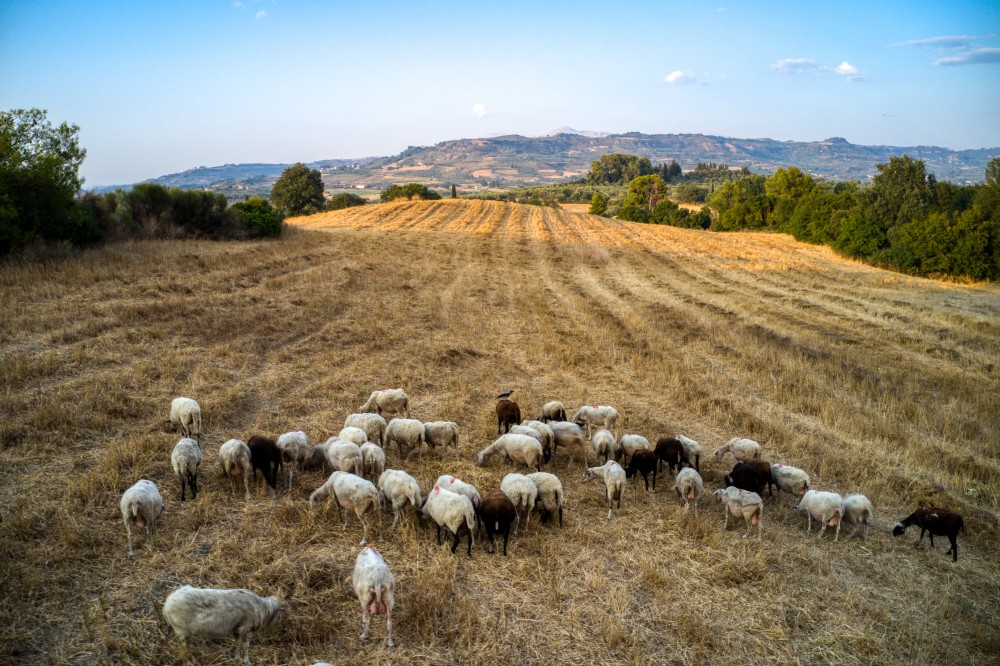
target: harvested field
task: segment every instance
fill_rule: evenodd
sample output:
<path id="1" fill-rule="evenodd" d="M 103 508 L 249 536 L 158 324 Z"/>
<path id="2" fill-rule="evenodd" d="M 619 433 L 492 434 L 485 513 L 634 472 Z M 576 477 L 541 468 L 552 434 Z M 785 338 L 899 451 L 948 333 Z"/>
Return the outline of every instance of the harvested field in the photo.
<path id="1" fill-rule="evenodd" d="M 376 205 L 296 219 L 281 240 L 249 243 L 170 241 L 112 245 L 66 259 L 0 268 L 0 659 L 17 664 L 180 664 L 180 646 L 158 611 L 166 595 L 179 585 L 238 587 L 289 598 L 275 631 L 250 636 L 255 664 L 376 663 L 993 664 L 1000 647 L 1000 288 L 915 279 L 844 260 L 828 249 L 769 234 L 719 234 L 626 223 L 546 208 L 482 201 L 443 200 Z M 369 643 L 360 641 L 360 608 L 347 584 L 362 533 L 355 521 L 344 531 L 333 506 L 311 513 L 307 496 L 326 476 L 308 472 L 274 500 L 260 483 L 249 504 L 218 475 L 217 450 L 226 439 L 302 429 L 315 444 L 334 434 L 375 388 L 405 387 L 414 418 L 454 420 L 461 426 L 461 458 L 437 451 L 405 462 L 389 450 L 388 467 L 407 469 L 426 487 L 441 473 L 454 474 L 487 492 L 511 469 L 496 459 L 478 469 L 473 456 L 495 438 L 494 395 L 512 389 L 525 417 L 534 417 L 546 400 L 616 406 L 622 414 L 621 430 L 655 438 L 681 431 L 702 443 L 706 490 L 717 488 L 734 461 L 715 462 L 711 452 L 734 435 L 759 440 L 765 459 L 804 468 L 818 489 L 867 494 L 877 511 L 869 540 L 808 536 L 788 494 L 765 500 L 762 541 L 740 539 L 742 525 L 722 530 L 722 508 L 701 497 L 699 518 L 683 511 L 665 470 L 650 496 L 630 480 L 620 512 L 610 521 L 599 480 L 581 486 L 582 464 L 568 468 L 562 451 L 544 469 L 560 475 L 567 495 L 564 528 L 536 522 L 510 542 L 509 557 L 487 553 L 477 539 L 472 558 L 434 546 L 434 532 L 406 521 L 399 531 L 372 538 L 397 576 L 396 649 L 386 649 L 384 619 L 375 618 Z M 198 500 L 181 502 L 169 455 L 179 437 L 165 426 L 171 399 L 184 394 L 201 402 L 206 434 Z M 130 561 L 117 500 L 140 477 L 156 481 L 168 507 L 154 550 L 140 540 Z M 923 501 L 959 510 L 967 517 L 957 564 L 944 555 L 946 539 L 915 549 L 917 531 L 893 539 L 889 527 Z M 202 664 L 231 664 L 232 642 L 194 642 Z"/>

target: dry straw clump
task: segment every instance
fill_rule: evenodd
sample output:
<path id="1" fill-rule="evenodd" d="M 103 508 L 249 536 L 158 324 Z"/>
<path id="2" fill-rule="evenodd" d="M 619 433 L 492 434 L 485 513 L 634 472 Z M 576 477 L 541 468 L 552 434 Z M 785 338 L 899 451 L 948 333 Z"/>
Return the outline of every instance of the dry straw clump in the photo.
<path id="1" fill-rule="evenodd" d="M 562 211 L 500 203 L 441 200 L 369 206 L 298 219 L 280 240 L 243 243 L 180 240 L 117 244 L 44 263 L 0 265 L 0 662 L 178 664 L 180 650 L 158 609 L 178 585 L 239 587 L 287 597 L 289 607 L 275 631 L 251 638 L 256 664 L 357 661 L 436 663 L 993 663 L 1000 648 L 998 529 L 1000 486 L 1000 290 L 994 285 L 956 285 L 913 279 L 842 260 L 830 251 L 773 234 L 719 234 L 625 223 Z M 489 491 L 510 471 L 499 461 L 475 468 L 473 454 L 495 438 L 494 395 L 510 388 L 528 418 L 547 400 L 617 406 L 623 429 L 652 439 L 682 431 L 703 443 L 706 488 L 717 488 L 729 467 L 711 459 L 713 449 L 737 434 L 761 441 L 766 459 L 805 468 L 818 489 L 867 494 L 878 516 L 868 542 L 810 538 L 785 495 L 765 502 L 762 543 L 742 541 L 706 495 L 696 520 L 666 488 L 648 496 L 630 481 L 619 518 L 607 522 L 601 487 L 580 484 L 581 464 L 567 470 L 562 452 L 547 466 L 566 486 L 566 526 L 541 525 L 511 541 L 509 558 L 486 555 L 478 541 L 472 559 L 433 546 L 433 533 L 408 519 L 376 544 L 397 576 L 396 650 L 387 649 L 378 621 L 367 644 L 360 642 L 360 611 L 347 584 L 361 535 L 356 521 L 345 532 L 332 510 L 309 511 L 307 495 L 325 479 L 313 471 L 273 501 L 261 483 L 249 504 L 217 474 L 217 450 L 226 439 L 302 429 L 315 444 L 336 433 L 374 388 L 405 387 L 416 419 L 457 421 L 461 429 L 461 459 L 436 452 L 404 464 L 389 450 L 389 466 L 407 468 L 425 487 L 448 472 Z M 172 397 L 195 397 L 203 408 L 203 454 L 198 500 L 181 503 L 169 457 L 178 435 L 165 429 Z M 953 565 L 942 548 L 914 550 L 915 533 L 893 540 L 887 528 L 920 502 L 949 506 L 967 516 L 961 558 Z M 142 477 L 156 481 L 168 507 L 154 551 L 142 545 L 130 561 L 118 506 L 119 494 Z M 229 663 L 232 645 L 194 644 L 202 663 Z"/>

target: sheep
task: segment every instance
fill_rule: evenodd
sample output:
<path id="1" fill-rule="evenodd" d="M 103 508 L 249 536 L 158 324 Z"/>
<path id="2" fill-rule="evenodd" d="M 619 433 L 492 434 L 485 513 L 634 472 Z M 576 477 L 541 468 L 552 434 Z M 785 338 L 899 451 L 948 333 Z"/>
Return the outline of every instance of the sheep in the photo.
<path id="1" fill-rule="evenodd" d="M 518 512 L 514 504 L 504 491 L 499 489 L 490 492 L 484 497 L 477 514 L 480 521 L 485 528 L 489 542 L 488 552 L 495 552 L 494 539 L 494 534 L 502 534 L 504 538 L 503 554 L 507 557 L 507 547 L 510 534 L 510 526 L 518 517 Z"/>
<path id="2" fill-rule="evenodd" d="M 385 438 L 385 448 L 389 449 L 394 442 L 397 446 L 401 457 L 408 459 L 410 454 L 414 451 L 420 451 L 425 440 L 423 423 L 416 419 L 394 419 L 388 423 Z"/>
<path id="3" fill-rule="evenodd" d="M 810 488 L 810 479 L 807 473 L 801 469 L 780 464 L 770 464 L 771 478 L 780 491 L 788 492 L 801 498 Z"/>
<path id="4" fill-rule="evenodd" d="M 382 416 L 386 414 L 403 414 L 408 420 L 410 417 L 408 402 L 408 397 L 403 389 L 398 388 L 393 389 L 385 389 L 372 392 L 367 402 L 359 408 L 359 412 L 363 412 L 374 413 Z"/>
<path id="5" fill-rule="evenodd" d="M 562 403 L 558 401 L 551 401 L 544 404 L 540 415 L 536 420 L 545 423 L 552 421 L 566 421 L 566 411 Z"/>
<path id="6" fill-rule="evenodd" d="M 319 470 L 328 473 L 336 470 L 332 469 L 327 454 L 327 445 L 325 443 L 313 446 L 306 458 L 304 466 L 306 470 Z"/>
<path id="7" fill-rule="evenodd" d="M 341 440 L 337 437 L 331 437 L 325 444 L 325 450 L 329 465 L 335 470 L 352 473 L 360 477 L 363 476 L 364 467 L 362 454 L 359 446 L 350 441 Z"/>
<path id="8" fill-rule="evenodd" d="M 474 508 L 478 511 L 481 503 L 481 497 L 474 485 L 467 483 L 452 475 L 440 475 L 434 485 L 458 494 L 468 497 L 472 503 Z"/>
<path id="9" fill-rule="evenodd" d="M 392 613 L 394 606 L 394 577 L 383 557 L 375 547 L 368 546 L 361 551 L 356 559 L 352 577 L 352 583 L 362 609 L 362 640 L 368 640 L 370 633 L 370 624 L 371 616 L 385 612 L 386 617 L 387 647 L 394 647 L 392 635 Z"/>
<path id="10" fill-rule="evenodd" d="M 522 514 L 525 516 L 525 533 L 527 533 L 530 522 L 530 514 L 535 505 L 538 495 L 538 488 L 531 479 L 524 475 L 516 473 L 510 473 L 505 476 L 501 483 L 500 489 L 508 496 L 515 507 L 517 512 L 517 518 L 515 524 L 514 533 L 516 537 Z"/>
<path id="11" fill-rule="evenodd" d="M 864 527 L 864 533 L 863 537 L 866 542 L 869 522 L 873 516 L 873 508 L 867 497 L 861 494 L 853 494 L 844 498 L 844 519 L 855 526 L 854 531 L 847 538 L 855 536 L 863 524 Z"/>
<path id="12" fill-rule="evenodd" d="M 603 428 L 595 431 L 592 436 L 591 443 L 597 457 L 605 462 L 614 456 L 617 446 L 616 437 L 609 431 Z"/>
<path id="13" fill-rule="evenodd" d="M 520 463 L 539 471 L 543 458 L 543 452 L 541 444 L 534 438 L 527 435 L 515 434 L 506 434 L 500 436 L 495 442 L 478 453 L 475 464 L 480 467 L 484 466 L 488 457 L 494 453 L 500 453 L 513 462 Z"/>
<path id="14" fill-rule="evenodd" d="M 342 509 L 353 510 L 363 528 L 363 536 L 359 545 L 365 545 L 367 540 L 368 526 L 365 515 L 374 509 L 381 539 L 381 508 L 379 491 L 371 482 L 353 474 L 341 471 L 337 471 L 332 473 L 328 480 L 310 495 L 310 506 L 314 511 L 319 504 L 331 495 L 335 497 L 338 510 L 338 516 L 344 520 L 344 530 L 347 526 L 349 515 Z"/>
<path id="15" fill-rule="evenodd" d="M 763 491 L 766 487 L 770 492 L 771 476 L 770 465 L 761 461 L 759 465 L 752 464 L 755 459 L 751 459 L 746 462 L 737 462 L 730 474 L 725 475 L 724 480 L 726 485 L 753 492 L 763 496 Z"/>
<path id="16" fill-rule="evenodd" d="M 619 414 L 617 410 L 613 407 L 604 405 L 585 406 L 579 408 L 571 421 L 582 427 L 586 426 L 587 432 L 587 436 L 591 437 L 591 426 L 601 426 L 613 432 L 616 431 Z"/>
<path id="17" fill-rule="evenodd" d="M 185 501 L 185 485 L 191 489 L 193 499 L 196 499 L 197 489 L 197 476 L 198 468 L 202 460 L 202 452 L 197 441 L 190 438 L 182 438 L 177 443 L 172 451 L 171 460 L 172 466 L 180 481 L 181 487 L 180 501 Z"/>
<path id="18" fill-rule="evenodd" d="M 640 435 L 634 434 L 623 434 L 619 441 L 614 457 L 616 461 L 620 461 L 623 465 L 627 465 L 635 451 L 641 449 L 653 451 L 653 448 L 648 439 Z"/>
<path id="19" fill-rule="evenodd" d="M 655 489 L 657 474 L 657 465 L 659 461 L 654 453 L 645 449 L 638 449 L 632 456 L 626 471 L 627 478 L 631 478 L 638 473 L 641 474 L 644 480 L 646 494 L 650 491 L 648 478 L 648 474 L 651 472 L 653 476 L 653 491 L 655 494 Z"/>
<path id="20" fill-rule="evenodd" d="M 199 404 L 194 399 L 183 397 L 178 397 L 172 400 L 169 421 L 174 430 L 179 429 L 185 437 L 190 437 L 193 435 L 196 440 L 200 442 L 201 426 L 201 412 Z"/>
<path id="21" fill-rule="evenodd" d="M 247 444 L 251 454 L 250 460 L 253 473 L 254 484 L 256 481 L 257 469 L 261 470 L 264 480 L 270 488 L 271 496 L 275 495 L 278 473 L 281 468 L 282 453 L 274 441 L 266 437 L 258 435 L 254 435 L 249 438 Z"/>
<path id="22" fill-rule="evenodd" d="M 603 466 L 587 468 L 582 478 L 581 482 L 587 482 L 597 477 L 601 477 L 605 483 L 606 498 L 609 506 L 607 519 L 611 519 L 613 502 L 617 501 L 618 509 L 620 514 L 621 497 L 625 486 L 626 476 L 625 470 L 615 460 L 609 460 Z"/>
<path id="23" fill-rule="evenodd" d="M 542 445 L 544 461 L 549 462 L 555 450 L 555 437 L 553 431 L 549 425 L 537 420 L 524 420 L 521 425 L 534 429 L 540 436 L 539 441 Z"/>
<path id="24" fill-rule="evenodd" d="M 932 538 L 936 535 L 941 536 L 947 536 L 951 545 L 946 554 L 953 554 L 953 562 L 957 562 L 957 536 L 960 530 L 964 530 L 964 521 L 961 515 L 947 509 L 932 507 L 920 507 L 910 515 L 893 526 L 892 536 L 899 536 L 903 534 L 908 526 L 915 524 L 921 528 L 921 535 L 915 547 L 919 547 L 926 531 L 930 534 L 931 549 L 935 546 Z"/>
<path id="25" fill-rule="evenodd" d="M 511 426 L 518 424 L 521 420 L 521 415 L 519 407 L 516 402 L 506 399 L 501 399 L 496 404 L 495 409 L 498 423 L 497 430 L 497 434 L 501 435 L 501 427 L 505 428 L 503 432 L 505 433 L 509 432 Z"/>
<path id="26" fill-rule="evenodd" d="M 362 445 L 369 440 L 368 435 L 364 429 L 352 426 L 347 426 L 340 431 L 337 436 L 339 439 L 353 442 L 360 447 Z"/>
<path id="27" fill-rule="evenodd" d="M 558 477 L 553 474 L 545 472 L 534 472 L 526 476 L 535 483 L 537 490 L 537 503 L 540 504 L 541 522 L 546 523 L 554 513 L 558 513 L 560 527 L 563 527 L 563 505 L 564 493 L 562 484 Z"/>
<path id="28" fill-rule="evenodd" d="M 702 451 L 699 443 L 694 440 L 689 438 L 682 434 L 676 434 L 675 439 L 679 441 L 684 447 L 688 460 L 693 460 L 695 469 L 700 473 L 700 459 Z"/>
<path id="29" fill-rule="evenodd" d="M 219 450 L 220 465 L 224 474 L 229 478 L 231 485 L 231 491 L 235 493 L 236 485 L 236 480 L 242 473 L 246 492 L 246 500 L 250 500 L 249 484 L 251 468 L 251 452 L 246 443 L 238 439 L 230 439 L 221 446 Z"/>
<path id="30" fill-rule="evenodd" d="M 362 463 L 364 474 L 374 480 L 378 478 L 385 470 L 386 460 L 385 454 L 382 448 L 371 442 L 366 442 L 360 446 L 360 451 L 362 458 Z"/>
<path id="31" fill-rule="evenodd" d="M 424 440 L 427 444 L 429 448 L 433 449 L 438 446 L 445 447 L 451 447 L 454 449 L 456 460 L 459 458 L 459 432 L 457 423 L 447 421 L 436 421 L 424 423 Z"/>
<path id="32" fill-rule="evenodd" d="M 132 526 L 141 529 L 146 527 L 147 535 L 147 540 L 155 549 L 155 541 L 158 524 L 166 507 L 155 484 L 151 481 L 144 479 L 137 482 L 123 493 L 120 502 L 120 509 L 127 531 L 129 551 L 129 558 L 134 556 L 132 533 Z"/>
<path id="33" fill-rule="evenodd" d="M 472 555 L 473 533 L 476 523 L 476 513 L 471 501 L 468 497 L 444 489 L 436 485 L 424 500 L 421 509 L 421 515 L 434 521 L 437 526 L 437 544 L 441 546 L 441 527 L 443 526 L 454 534 L 454 541 L 450 552 L 454 553 L 463 534 L 468 537 L 468 557 Z"/>
<path id="34" fill-rule="evenodd" d="M 581 453 L 585 468 L 589 461 L 588 451 L 591 447 L 587 445 L 582 428 L 574 423 L 553 421 L 548 424 L 554 433 L 553 452 L 560 446 L 566 448 L 568 453 L 567 470 L 575 457 L 575 453 Z"/>
<path id="35" fill-rule="evenodd" d="M 395 529 L 403 510 L 407 504 L 415 511 L 419 510 L 422 505 L 420 487 L 417 481 L 409 474 L 401 470 L 387 469 L 378 478 L 377 484 L 381 495 L 390 505 L 393 510 L 394 518 L 391 529 Z"/>
<path id="36" fill-rule="evenodd" d="M 806 513 L 808 517 L 807 531 L 811 533 L 811 524 L 813 517 L 822 522 L 822 527 L 817 536 L 821 538 L 827 526 L 836 527 L 834 542 L 839 541 L 839 534 L 844 511 L 843 499 L 838 493 L 824 492 L 813 490 L 809 490 L 804 495 L 795 510 L 799 514 Z"/>
<path id="37" fill-rule="evenodd" d="M 184 644 L 185 659 L 190 657 L 190 637 L 218 639 L 234 636 L 237 641 L 235 659 L 249 666 L 249 632 L 262 628 L 266 630 L 273 627 L 284 607 L 283 603 L 275 596 L 261 597 L 246 589 L 205 589 L 185 585 L 172 592 L 164 602 L 161 614 Z"/>
<path id="38" fill-rule="evenodd" d="M 293 479 L 295 468 L 304 469 L 308 447 L 307 435 L 302 431 L 292 431 L 279 436 L 276 443 L 282 454 L 282 460 L 287 477 L 287 492 L 292 490 Z"/>
<path id="39" fill-rule="evenodd" d="M 675 468 L 679 470 L 684 465 L 690 465 L 684 446 L 680 441 L 674 438 L 664 438 L 658 440 L 654 451 L 658 462 L 658 469 L 662 469 L 662 462 L 666 461 L 668 465 L 668 471 L 672 474 Z"/>
<path id="40" fill-rule="evenodd" d="M 365 431 L 368 441 L 384 446 L 385 444 L 385 433 L 387 426 L 386 420 L 378 414 L 372 413 L 356 413 L 348 416 L 345 420 L 344 427 L 358 427 Z"/>
<path id="41" fill-rule="evenodd" d="M 728 519 L 731 512 L 734 517 L 742 516 L 747 526 L 747 530 L 742 539 L 747 539 L 753 526 L 757 526 L 759 542 L 761 538 L 762 519 L 763 509 L 763 501 L 759 494 L 728 486 L 728 487 L 714 491 L 713 496 L 726 507 L 724 529 L 728 529 Z"/>
<path id="42" fill-rule="evenodd" d="M 736 460 L 742 462 L 749 458 L 759 458 L 761 450 L 759 443 L 749 439 L 734 438 L 715 451 L 715 458 L 717 462 L 721 462 L 725 453 L 730 452 Z"/>
<path id="43" fill-rule="evenodd" d="M 694 516 L 698 517 L 698 497 L 703 493 L 703 482 L 702 478 L 695 468 L 685 467 L 678 472 L 673 488 L 677 491 L 679 497 L 684 499 L 685 511 L 689 510 L 689 501 L 693 501 L 694 507 Z"/>

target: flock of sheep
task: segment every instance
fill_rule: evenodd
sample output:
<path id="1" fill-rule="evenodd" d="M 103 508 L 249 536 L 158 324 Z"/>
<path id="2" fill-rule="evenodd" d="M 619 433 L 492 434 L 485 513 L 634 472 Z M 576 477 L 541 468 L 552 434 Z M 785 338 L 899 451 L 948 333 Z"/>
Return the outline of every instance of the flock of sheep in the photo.
<path id="1" fill-rule="evenodd" d="M 305 432 L 288 432 L 274 440 L 256 435 L 246 442 L 231 438 L 219 448 L 220 467 L 235 493 L 240 477 L 249 501 L 251 478 L 261 471 L 274 496 L 283 467 L 282 485 L 291 491 L 295 470 L 323 469 L 332 473 L 309 497 L 312 510 L 332 497 L 346 528 L 352 512 L 364 529 L 351 581 L 362 609 L 362 639 L 368 639 L 371 615 L 386 614 L 387 646 L 392 646 L 393 575 L 381 554 L 368 543 L 368 518 L 373 514 L 381 537 L 381 507 L 393 507 L 393 530 L 407 509 L 437 525 L 437 544 L 441 545 L 441 528 L 453 536 L 452 553 L 465 536 L 470 557 L 477 526 L 485 530 L 492 553 L 495 535 L 503 535 L 505 557 L 511 529 L 528 531 L 531 513 L 537 508 L 543 522 L 558 516 L 561 528 L 565 492 L 558 476 L 540 470 L 561 447 L 567 451 L 567 468 L 577 459 L 584 461 L 583 483 L 599 477 L 603 481 L 610 519 L 616 502 L 619 513 L 626 479 L 642 474 L 647 493 L 666 461 L 685 511 L 693 504 L 695 517 L 705 485 L 700 474 L 701 448 L 697 442 L 683 435 L 660 438 L 654 446 L 641 434 L 616 435 L 619 412 L 611 406 L 583 406 L 569 420 L 561 402 L 547 402 L 536 419 L 522 421 L 519 406 L 503 394 L 496 404 L 498 438 L 475 456 L 479 467 L 495 454 L 535 471 L 529 474 L 507 473 L 499 488 L 481 497 L 476 488 L 452 475 L 441 475 L 425 496 L 415 478 L 401 469 L 386 469 L 386 454 L 394 444 L 403 461 L 423 448 L 451 447 L 459 458 L 458 425 L 445 421 L 423 423 L 410 417 L 408 396 L 401 388 L 375 391 L 356 414 L 350 414 L 339 434 L 310 449 Z M 765 487 L 771 497 L 774 486 L 800 499 L 795 511 L 807 515 L 807 532 L 815 518 L 820 524 L 819 537 L 831 526 L 838 541 L 841 523 L 846 520 L 866 534 L 874 510 L 865 495 L 841 495 L 812 489 L 808 473 L 798 468 L 761 461 L 761 446 L 753 440 L 734 438 L 714 452 L 716 463 L 731 453 L 737 464 L 725 478 L 725 487 L 711 493 L 724 507 L 726 529 L 730 514 L 745 521 L 747 538 L 755 527 L 760 541 Z M 167 596 L 162 613 L 190 654 L 190 637 L 237 638 L 236 660 L 249 664 L 249 632 L 274 625 L 283 605 L 276 597 L 260 597 L 246 589 L 205 589 L 183 586 Z M 171 402 L 170 423 L 184 435 L 172 450 L 171 463 L 181 485 L 180 500 L 197 496 L 202 412 L 196 400 L 180 397 Z M 129 557 L 134 555 L 132 530 L 145 528 L 148 542 L 155 547 L 156 528 L 166 507 L 154 482 L 142 478 L 122 495 L 120 506 L 128 537 Z M 961 516 L 946 509 L 922 507 L 892 528 L 897 537 L 912 523 L 921 527 L 921 542 L 925 532 L 949 537 L 953 560 L 957 560 L 957 533 L 964 527 Z M 591 452 L 605 463 L 587 468 Z"/>

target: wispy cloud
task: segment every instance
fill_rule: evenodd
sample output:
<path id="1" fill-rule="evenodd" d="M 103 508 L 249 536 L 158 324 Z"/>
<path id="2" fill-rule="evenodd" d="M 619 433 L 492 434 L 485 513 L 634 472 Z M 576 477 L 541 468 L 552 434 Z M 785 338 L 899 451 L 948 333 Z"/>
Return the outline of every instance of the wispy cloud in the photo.
<path id="1" fill-rule="evenodd" d="M 691 84 L 697 82 L 697 78 L 694 74 L 680 70 L 675 70 L 662 79 L 669 84 Z"/>
<path id="2" fill-rule="evenodd" d="M 256 13 L 256 18 L 258 19 L 262 19 L 266 17 L 267 15 L 267 11 L 265 10 L 261 10 Z"/>
<path id="3" fill-rule="evenodd" d="M 237 0 L 232 3 L 234 8 L 239 9 L 243 9 L 244 7 L 244 3 Z"/>
<path id="4" fill-rule="evenodd" d="M 773 70 L 782 73 L 787 73 L 798 74 L 808 72 L 814 72 L 818 71 L 819 67 L 815 60 L 806 58 L 792 58 L 790 59 L 781 59 L 769 67 Z"/>
<path id="5" fill-rule="evenodd" d="M 970 50 L 936 60 L 934 64 L 938 66 L 954 66 L 980 64 L 1000 63 L 1000 48 L 984 47 Z"/>
<path id="6" fill-rule="evenodd" d="M 844 77 L 850 82 L 867 80 L 867 75 L 856 67 L 845 60 L 838 65 L 824 65 L 811 58 L 791 58 L 779 60 L 769 67 L 774 71 L 785 74 L 812 74 L 817 75 L 832 74 Z"/>
<path id="7" fill-rule="evenodd" d="M 976 39 L 975 36 L 940 36 L 928 38 L 908 40 L 890 45 L 891 46 L 927 46 L 943 48 L 953 48 L 967 46 L 971 45 Z"/>
<path id="8" fill-rule="evenodd" d="M 477 118 L 484 118 L 490 115 L 485 105 L 481 103 L 475 103 L 472 108 L 472 115 Z"/>

